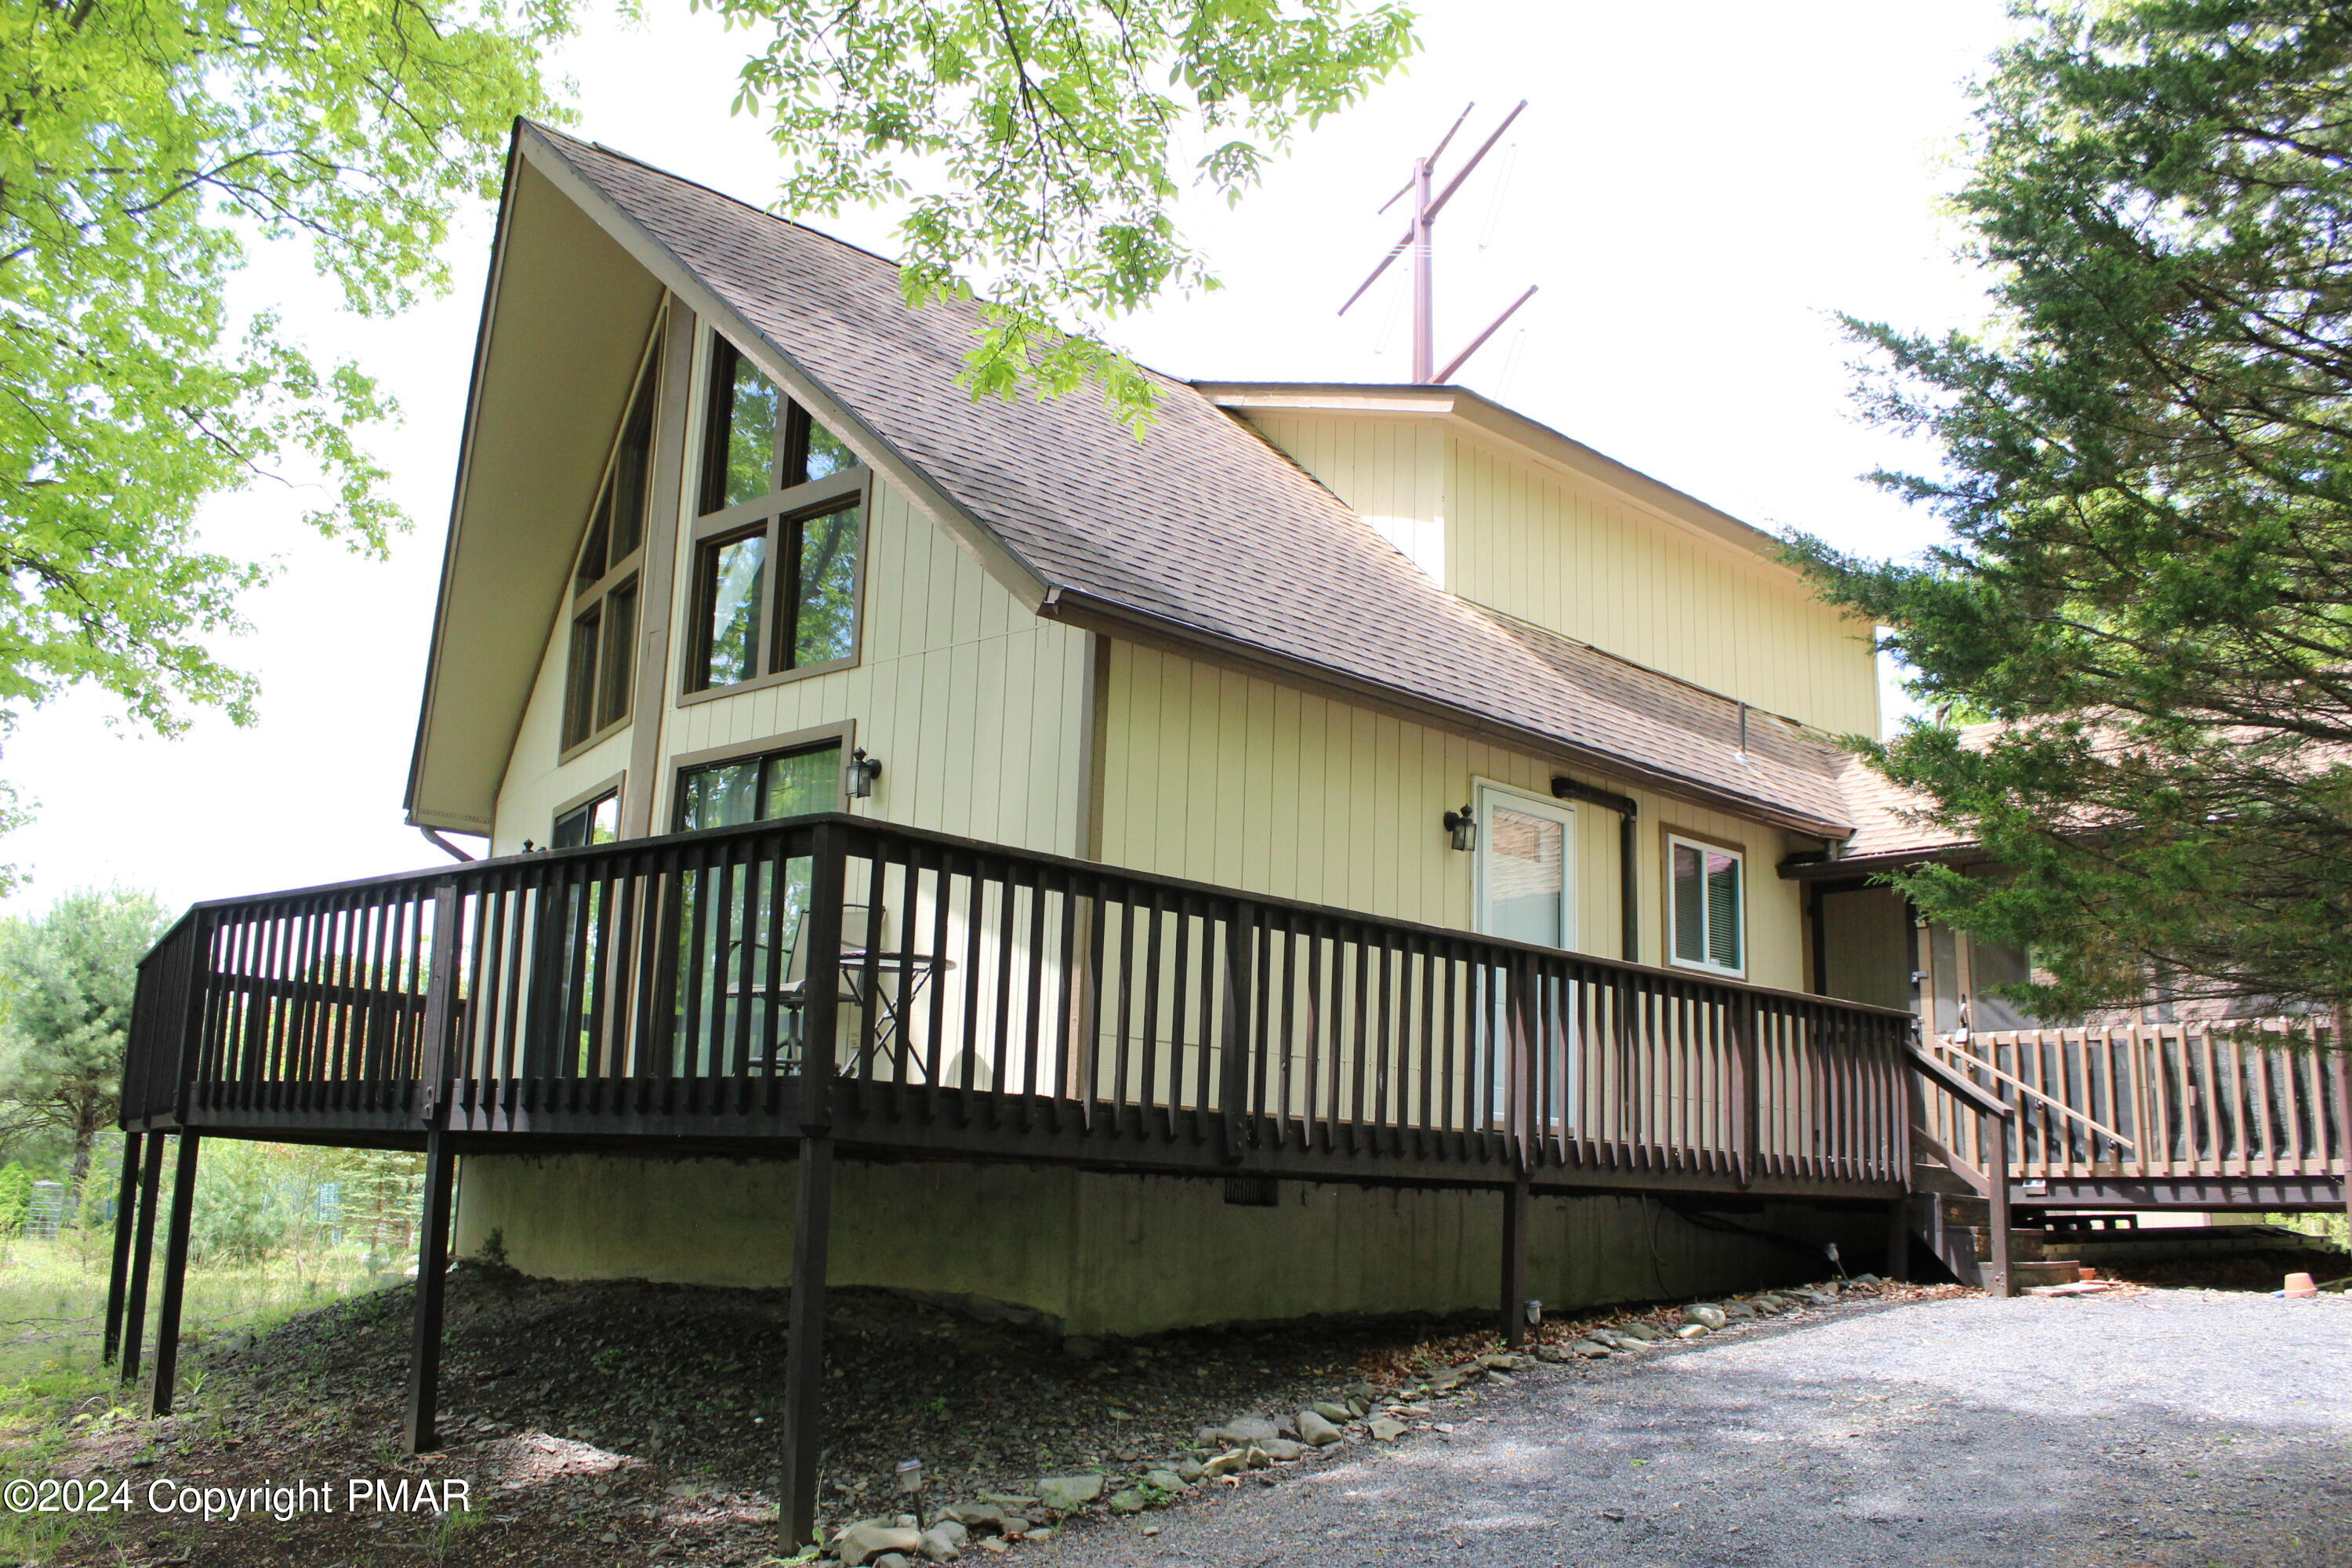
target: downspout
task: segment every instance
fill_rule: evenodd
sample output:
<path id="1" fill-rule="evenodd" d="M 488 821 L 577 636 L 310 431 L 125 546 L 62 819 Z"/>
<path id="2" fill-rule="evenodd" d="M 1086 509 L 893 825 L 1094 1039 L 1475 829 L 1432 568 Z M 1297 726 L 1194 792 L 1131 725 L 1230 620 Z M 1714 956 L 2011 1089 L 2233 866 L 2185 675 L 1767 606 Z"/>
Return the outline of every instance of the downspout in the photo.
<path id="1" fill-rule="evenodd" d="M 447 839 L 436 829 L 428 826 L 419 825 L 419 831 L 425 838 L 460 862 L 473 862 L 477 858 Z"/>
<path id="2" fill-rule="evenodd" d="M 1622 930 L 1621 956 L 1628 963 L 1640 963 L 1640 924 L 1638 902 L 1637 804 L 1633 798 L 1589 786 L 1561 774 L 1551 779 L 1551 793 L 1555 798 L 1580 801 L 1614 812 L 1619 817 Z"/>

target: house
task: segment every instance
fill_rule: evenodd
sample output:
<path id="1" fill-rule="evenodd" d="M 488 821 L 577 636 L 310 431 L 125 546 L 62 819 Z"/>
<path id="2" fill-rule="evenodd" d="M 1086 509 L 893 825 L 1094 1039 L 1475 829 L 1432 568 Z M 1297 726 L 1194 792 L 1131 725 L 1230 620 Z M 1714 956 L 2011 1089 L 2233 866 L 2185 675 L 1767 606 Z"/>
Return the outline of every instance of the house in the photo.
<path id="1" fill-rule="evenodd" d="M 1800 889 L 1772 868 L 1845 830 L 1832 731 L 1875 730 L 1877 687 L 1868 633 L 1817 602 L 1759 531 L 1462 388 L 1160 384 L 1157 418 L 1139 442 L 1089 397 L 977 403 L 956 384 L 973 312 L 905 310 L 887 262 L 613 153 L 527 126 L 500 231 L 408 805 L 420 826 L 488 835 L 496 855 L 825 809 L 1304 901 L 1801 990 L 1808 969 Z M 1294 1190 L 1277 1217 L 1224 1203 L 1221 1186 L 1044 1168 L 894 1163 L 843 1170 L 834 1278 L 1008 1300 L 1093 1334 L 1305 1310 L 1455 1308 L 1490 1296 L 1491 1203 L 1441 1191 Z M 494 1232 L 526 1271 L 751 1284 L 787 1276 L 791 1165 L 579 1153 L 467 1159 L 457 1205 L 461 1250 Z M 1643 1201 L 1596 1197 L 1537 1250 L 1538 1294 L 1559 1304 L 1653 1290 Z M 1748 1283 L 1769 1253 L 1675 1226 L 1678 1275 L 1714 1289 Z M 1174 1243 L 1211 1266 L 1165 1278 L 1143 1265 Z M 1455 852 L 1442 818 L 1467 807 L 1477 847 Z M 858 757 L 882 764 L 856 799 L 845 792 Z M 1296 1239 L 1244 1267 L 1278 1224 Z"/>
<path id="2" fill-rule="evenodd" d="M 1515 1342 L 1544 1308 L 1739 1289 L 1822 1271 L 1824 1253 L 1900 1270 L 1917 1224 L 1911 1128 L 2005 1127 L 2011 1106 L 1913 1039 L 1911 926 L 1899 902 L 1824 874 L 1857 831 L 1856 773 L 1834 737 L 1878 726 L 1870 631 L 1822 605 L 1754 528 L 1461 387 L 1156 382 L 1156 416 L 1139 439 L 1088 397 L 974 401 L 957 382 L 977 318 L 968 306 L 908 310 L 887 262 L 599 146 L 518 126 L 479 342 L 406 810 L 420 829 L 488 837 L 479 863 L 195 907 L 143 964 L 122 1109 L 134 1138 L 109 1315 L 136 1371 L 165 1135 L 190 1173 L 204 1136 L 299 1137 L 426 1151 L 410 1442 L 432 1446 L 442 1262 L 491 1243 L 530 1273 L 793 1286 L 783 1520 L 797 1541 L 814 1520 L 824 1295 L 828 1284 L 883 1284 L 1101 1334 L 1318 1312 L 1496 1308 Z M 1990 1179 L 1972 1236 L 2006 1282 L 2010 1184 Z M 167 1261 L 156 1328 L 156 1407 L 169 1409 L 180 1287 Z"/>

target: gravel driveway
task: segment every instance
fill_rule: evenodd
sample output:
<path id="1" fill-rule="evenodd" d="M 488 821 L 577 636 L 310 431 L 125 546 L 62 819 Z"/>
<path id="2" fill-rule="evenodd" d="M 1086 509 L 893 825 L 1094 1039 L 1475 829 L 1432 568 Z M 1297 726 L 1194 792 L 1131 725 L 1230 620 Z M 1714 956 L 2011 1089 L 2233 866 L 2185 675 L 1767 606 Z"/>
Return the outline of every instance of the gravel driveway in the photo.
<path id="1" fill-rule="evenodd" d="M 2352 1563 L 2352 1300 L 2287 1301 L 2241 1293 L 2160 1289 L 2085 1299 L 1958 1300 L 1848 1309 L 1805 1322 L 1764 1324 L 1637 1358 L 1550 1370 L 1457 1405 L 1455 1427 L 1223 1491 L 1215 1500 L 1068 1533 L 1032 1559 L 1059 1568 L 1118 1564 L 1307 1565 L 1492 1564 L 1625 1568 L 1695 1564 L 2021 1565 L 2041 1563 L 2335 1565 Z"/>

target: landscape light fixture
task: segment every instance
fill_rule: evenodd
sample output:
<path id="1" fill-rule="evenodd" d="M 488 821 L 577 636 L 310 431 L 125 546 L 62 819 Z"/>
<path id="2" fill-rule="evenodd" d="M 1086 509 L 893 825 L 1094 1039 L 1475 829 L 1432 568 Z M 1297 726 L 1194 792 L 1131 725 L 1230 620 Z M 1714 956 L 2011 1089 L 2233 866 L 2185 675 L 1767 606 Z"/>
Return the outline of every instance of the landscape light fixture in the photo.
<path id="1" fill-rule="evenodd" d="M 1452 849 L 1467 852 L 1475 850 L 1476 843 L 1476 825 L 1472 805 L 1466 804 L 1457 811 L 1447 811 L 1443 817 L 1443 824 L 1449 835 Z"/>
<path id="2" fill-rule="evenodd" d="M 853 800 L 871 798 L 875 783 L 882 773 L 883 765 L 879 759 L 869 756 L 866 751 L 861 748 L 856 750 L 846 771 L 846 795 Z"/>
<path id="3" fill-rule="evenodd" d="M 920 1458 L 907 1458 L 898 1462 L 895 1467 L 895 1474 L 898 1490 L 905 1494 L 919 1493 L 923 1484 L 923 1466 Z"/>

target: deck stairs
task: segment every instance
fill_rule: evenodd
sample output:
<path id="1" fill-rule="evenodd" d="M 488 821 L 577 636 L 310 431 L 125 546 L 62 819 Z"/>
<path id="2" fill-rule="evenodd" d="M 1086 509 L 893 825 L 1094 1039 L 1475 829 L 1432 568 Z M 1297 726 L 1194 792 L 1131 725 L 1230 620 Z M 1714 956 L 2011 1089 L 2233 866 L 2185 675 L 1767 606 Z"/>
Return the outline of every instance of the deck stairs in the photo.
<path id="1" fill-rule="evenodd" d="M 1985 1287 L 1990 1271 L 1990 1200 L 1971 1181 L 1925 1152 L 1915 1152 L 1910 1215 L 1911 1233 L 1961 1284 Z M 2011 1269 L 2014 1289 L 2074 1281 L 2079 1276 L 2078 1259 L 2049 1256 L 2050 1234 L 2040 1227 L 2012 1227 L 2011 1234 Z"/>

